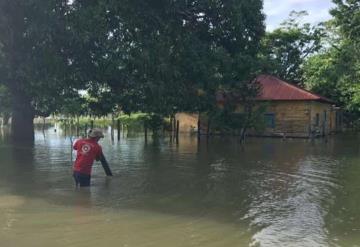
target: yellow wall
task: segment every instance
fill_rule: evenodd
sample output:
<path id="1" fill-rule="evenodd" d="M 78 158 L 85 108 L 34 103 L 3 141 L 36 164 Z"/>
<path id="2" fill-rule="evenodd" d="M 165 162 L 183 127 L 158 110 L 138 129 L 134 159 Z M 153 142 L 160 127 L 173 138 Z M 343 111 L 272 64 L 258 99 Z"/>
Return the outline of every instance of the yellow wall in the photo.
<path id="1" fill-rule="evenodd" d="M 319 102 L 311 102 L 311 130 L 317 135 L 326 135 L 330 133 L 330 124 L 331 112 L 332 106 L 329 104 L 327 104 Z M 316 116 L 318 113 L 319 119 L 318 124 L 316 124 Z"/>
<path id="2" fill-rule="evenodd" d="M 330 128 L 331 132 L 337 132 L 342 130 L 342 119 L 341 121 L 342 114 L 341 109 L 337 107 L 333 107 L 331 110 L 330 119 Z"/>
<path id="3" fill-rule="evenodd" d="M 175 115 L 175 119 L 179 121 L 179 132 L 185 133 L 189 133 L 196 132 L 197 130 L 198 118 L 198 114 L 186 113 L 178 113 Z"/>
<path id="4" fill-rule="evenodd" d="M 325 135 L 329 134 L 333 132 L 341 131 L 342 127 L 342 123 L 338 121 L 337 120 L 336 115 L 341 115 L 341 110 L 333 105 L 323 103 L 319 102 L 312 102 L 311 108 L 312 124 L 313 130 L 317 131 L 320 135 Z M 315 122 L 316 118 L 316 114 L 319 114 L 319 126 L 316 126 Z M 326 120 L 325 117 L 325 110 L 326 112 Z"/>
<path id="5" fill-rule="evenodd" d="M 275 128 L 266 128 L 264 132 L 259 134 L 274 136 L 284 136 L 291 137 L 289 136 L 300 137 L 308 137 L 309 133 L 310 105 L 308 104 L 311 102 L 303 101 L 272 101 L 267 102 L 266 113 L 273 113 L 275 116 Z"/>
<path id="6" fill-rule="evenodd" d="M 274 128 L 268 127 L 260 133 L 253 130 L 249 130 L 249 134 L 266 136 L 295 137 L 308 137 L 312 135 L 326 135 L 335 130 L 335 110 L 331 104 L 312 101 L 268 101 L 266 102 L 258 102 L 259 107 L 261 103 L 266 105 L 266 113 L 270 113 L 274 114 L 275 120 Z M 180 121 L 180 131 L 183 132 L 197 131 L 198 114 L 178 113 L 175 118 Z M 319 124 L 316 126 L 316 114 L 319 114 Z M 241 112 L 243 111 L 243 107 L 239 105 L 236 111 Z M 206 126 L 201 126 L 202 130 L 206 129 Z M 202 125 L 206 122 L 202 121 Z"/>

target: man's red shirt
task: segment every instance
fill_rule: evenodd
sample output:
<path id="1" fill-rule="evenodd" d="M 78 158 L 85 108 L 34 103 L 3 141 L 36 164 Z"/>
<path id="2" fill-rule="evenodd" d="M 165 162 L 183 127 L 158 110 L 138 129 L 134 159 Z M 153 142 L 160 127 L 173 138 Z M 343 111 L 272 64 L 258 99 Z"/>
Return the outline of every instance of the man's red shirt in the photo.
<path id="1" fill-rule="evenodd" d="M 102 149 L 100 145 L 93 139 L 89 138 L 91 139 L 81 139 L 75 142 L 74 147 L 73 145 L 74 150 L 77 150 L 77 155 L 73 168 L 74 171 L 85 174 L 90 175 L 91 175 L 92 166 L 95 159 L 99 159 L 102 153 Z"/>

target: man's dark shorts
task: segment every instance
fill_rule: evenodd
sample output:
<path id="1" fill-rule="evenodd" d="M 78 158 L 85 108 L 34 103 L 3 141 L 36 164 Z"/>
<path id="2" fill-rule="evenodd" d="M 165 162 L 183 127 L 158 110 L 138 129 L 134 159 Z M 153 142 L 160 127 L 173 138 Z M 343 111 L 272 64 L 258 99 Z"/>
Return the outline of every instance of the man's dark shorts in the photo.
<path id="1" fill-rule="evenodd" d="M 76 187 L 80 186 L 81 187 L 86 187 L 90 186 L 90 182 L 91 176 L 86 174 L 80 173 L 75 171 L 74 170 L 73 175 L 76 185 Z"/>

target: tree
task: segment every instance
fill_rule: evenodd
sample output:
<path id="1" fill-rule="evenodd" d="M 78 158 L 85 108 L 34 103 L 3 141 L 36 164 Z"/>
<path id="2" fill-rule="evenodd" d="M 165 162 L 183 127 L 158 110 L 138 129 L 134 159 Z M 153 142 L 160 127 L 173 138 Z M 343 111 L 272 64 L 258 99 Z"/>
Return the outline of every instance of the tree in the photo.
<path id="1" fill-rule="evenodd" d="M 307 58 L 319 51 L 322 47 L 321 41 L 324 34 L 322 25 L 312 26 L 311 24 L 302 22 L 302 18 L 308 15 L 306 11 L 299 11 L 301 12 L 292 11 L 290 14 L 289 19 L 282 23 L 280 28 L 266 34 L 266 35 L 262 41 L 262 50 L 260 57 L 263 61 L 265 73 L 269 73 L 277 76 L 285 80 L 298 84 L 303 84 L 303 69 L 302 67 Z"/>
<path id="2" fill-rule="evenodd" d="M 312 57 L 305 63 L 304 70 L 304 76 L 306 80 L 306 86 L 310 89 L 333 99 L 345 110 L 345 115 L 349 124 L 354 124 L 359 123 L 360 115 L 360 61 L 359 57 L 360 53 L 360 34 L 359 30 L 360 18 L 360 5 L 358 1 L 345 1 L 335 0 L 336 7 L 330 12 L 335 18 L 327 23 L 327 35 L 324 45 L 324 49 L 318 54 Z"/>
<path id="3" fill-rule="evenodd" d="M 145 2 L 141 8 L 134 8 L 136 13 L 128 12 L 135 16 L 144 16 L 144 20 L 137 20 L 134 26 L 130 22 L 130 27 L 139 37 L 139 49 L 134 51 L 133 61 L 142 61 L 134 80 L 141 80 L 142 91 L 140 88 L 143 111 L 167 114 L 172 114 L 178 111 L 206 112 L 210 115 L 217 110 L 215 95 L 218 90 L 223 89 L 235 90 L 236 87 L 244 94 L 249 94 L 253 89 L 248 86 L 258 67 L 255 59 L 260 39 L 264 32 L 264 17 L 261 12 L 262 1 L 210 1 L 206 2 L 192 1 L 159 1 L 159 5 L 150 5 L 148 1 L 139 1 Z M 145 11 L 151 15 L 143 15 L 141 11 Z M 141 7 L 140 3 L 131 2 Z"/>
<path id="4" fill-rule="evenodd" d="M 106 109 L 94 106 L 94 110 L 104 113 L 119 104 L 125 112 L 141 111 L 161 115 L 171 115 L 178 111 L 212 111 L 215 106 L 215 92 L 221 88 L 237 88 L 244 94 L 254 91 L 249 85 L 257 67 L 256 55 L 261 37 L 264 32 L 264 19 L 261 0 L 202 1 L 148 0 L 97 1 L 79 0 L 70 1 L 66 0 L 27 0 L 0 0 L 0 81 L 8 87 L 13 99 L 13 134 L 15 139 L 33 139 L 33 118 L 36 114 L 45 116 L 60 109 L 62 104 L 66 104 L 76 91 L 82 89 L 92 91 L 97 103 L 106 102 Z M 109 92 L 91 90 L 109 88 Z"/>
<path id="5" fill-rule="evenodd" d="M 69 76 L 69 60 L 66 54 L 68 50 L 66 18 L 66 14 L 68 11 L 68 1 L 64 0 L 60 1 L 54 0 L 47 1 L 35 0 L 24 1 L 18 0 L 0 0 L 0 48 L 1 52 L 0 63 L 0 81 L 6 85 L 10 92 L 13 98 L 12 105 L 12 133 L 15 140 L 33 140 L 33 118 L 37 112 L 46 113 L 52 112 L 57 104 L 53 102 L 53 99 L 60 99 L 66 95 L 72 81 Z M 45 106 L 48 102 L 52 105 L 51 107 Z"/>
<path id="6" fill-rule="evenodd" d="M 73 62 L 80 70 L 88 70 L 85 80 L 90 87 L 110 87 L 114 103 L 121 105 L 122 110 L 128 113 L 140 111 L 164 116 L 171 115 L 179 111 L 211 112 L 216 109 L 216 91 L 222 88 L 238 88 L 243 95 L 255 90 L 249 86 L 258 68 L 256 58 L 260 39 L 264 32 L 264 19 L 261 0 L 245 1 L 177 1 L 169 0 L 145 1 L 141 0 L 123 1 L 86 1 L 76 0 L 71 7 L 77 11 L 73 23 L 76 23 L 73 30 L 77 35 L 78 43 Z"/>
<path id="7" fill-rule="evenodd" d="M 353 0 L 334 0 L 336 7 L 330 12 L 334 17 L 334 24 L 338 27 L 342 41 L 340 46 L 341 54 L 338 59 L 338 62 L 343 69 L 339 80 L 345 92 L 344 101 L 346 105 L 346 110 L 348 111 L 349 117 L 352 122 L 357 121 L 360 125 L 360 50 L 360 2 Z"/>
<path id="8" fill-rule="evenodd" d="M 354 124 L 359 121 L 360 115 L 360 89 L 359 76 L 356 63 L 358 63 L 354 57 L 355 52 L 352 48 L 352 44 L 343 43 L 338 49 L 332 48 L 322 53 L 309 58 L 307 62 L 304 65 L 304 76 L 306 83 L 306 87 L 311 90 L 332 99 L 337 102 L 338 105 L 342 107 L 345 112 L 345 116 L 349 125 Z"/>
<path id="9" fill-rule="evenodd" d="M 332 0 L 337 5 L 330 12 L 333 16 L 335 21 L 335 25 L 340 28 L 341 33 L 344 35 L 344 38 L 349 39 L 353 41 L 359 45 L 360 43 L 360 5 L 359 1 L 355 0 Z"/>

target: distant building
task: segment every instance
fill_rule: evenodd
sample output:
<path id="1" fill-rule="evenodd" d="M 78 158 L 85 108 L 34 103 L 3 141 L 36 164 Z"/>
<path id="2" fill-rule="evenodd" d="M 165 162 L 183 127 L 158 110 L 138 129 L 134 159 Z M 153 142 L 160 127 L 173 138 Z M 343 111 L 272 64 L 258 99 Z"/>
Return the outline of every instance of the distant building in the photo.
<path id="1" fill-rule="evenodd" d="M 265 103 L 266 107 L 266 112 L 264 113 L 265 129 L 260 133 L 253 130 L 248 130 L 250 135 L 289 137 L 301 137 L 306 138 L 314 136 L 324 136 L 341 130 L 342 126 L 342 117 L 340 109 L 336 107 L 334 102 L 326 98 L 308 91 L 270 75 L 262 75 L 257 78 L 261 88 L 259 95 L 256 99 L 255 105 L 259 105 Z M 199 118 L 198 114 L 178 113 L 176 117 L 180 124 L 180 132 L 192 132 L 197 131 L 197 127 Z M 217 97 L 217 102 L 220 108 L 226 101 L 225 97 Z M 206 123 L 200 120 L 203 131 L 207 128 Z M 240 101 L 237 111 L 242 112 L 241 102 Z"/>

